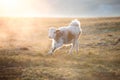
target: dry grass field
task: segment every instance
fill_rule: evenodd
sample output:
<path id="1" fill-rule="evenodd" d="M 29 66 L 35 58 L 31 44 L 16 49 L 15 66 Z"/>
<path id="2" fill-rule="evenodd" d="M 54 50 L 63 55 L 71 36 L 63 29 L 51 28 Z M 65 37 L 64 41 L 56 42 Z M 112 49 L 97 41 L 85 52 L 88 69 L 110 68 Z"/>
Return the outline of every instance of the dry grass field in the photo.
<path id="1" fill-rule="evenodd" d="M 0 80 L 120 80 L 120 17 L 112 17 L 108 18 L 81 18 L 77 19 L 80 20 L 83 31 L 82 35 L 79 40 L 80 44 L 79 43 L 80 47 L 79 54 L 76 53 L 70 54 L 67 53 L 70 47 L 64 47 L 59 50 L 58 50 L 52 55 L 48 55 L 47 52 L 49 51 L 51 44 L 51 40 L 48 39 L 48 28 L 54 26 L 52 27 L 57 27 L 64 26 L 68 25 L 74 18 L 0 18 Z"/>

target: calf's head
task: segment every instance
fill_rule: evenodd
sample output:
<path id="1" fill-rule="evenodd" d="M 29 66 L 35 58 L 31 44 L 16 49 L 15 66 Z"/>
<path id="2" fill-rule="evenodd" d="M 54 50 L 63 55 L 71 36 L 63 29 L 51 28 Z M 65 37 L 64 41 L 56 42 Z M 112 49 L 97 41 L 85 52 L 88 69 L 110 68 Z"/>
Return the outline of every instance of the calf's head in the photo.
<path id="1" fill-rule="evenodd" d="M 48 37 L 51 39 L 57 39 L 55 40 L 60 39 L 58 38 L 62 35 L 61 31 L 54 28 L 50 28 L 49 30 Z"/>

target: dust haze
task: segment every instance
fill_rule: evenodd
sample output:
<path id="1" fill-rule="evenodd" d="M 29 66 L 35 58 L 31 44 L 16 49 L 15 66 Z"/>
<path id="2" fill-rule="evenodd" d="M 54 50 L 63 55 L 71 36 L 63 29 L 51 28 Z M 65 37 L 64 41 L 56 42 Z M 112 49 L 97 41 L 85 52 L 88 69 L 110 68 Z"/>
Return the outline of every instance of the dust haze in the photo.
<path id="1" fill-rule="evenodd" d="M 74 53 L 70 55 L 70 53 L 68 56 L 67 52 L 71 48 L 67 47 L 63 47 L 59 50 L 56 50 L 54 54 L 49 56 L 47 52 L 50 48 L 51 44 L 51 40 L 49 40 L 48 35 L 48 28 L 51 27 L 55 27 L 57 28 L 62 26 L 66 26 L 70 23 L 73 18 L 0 18 L 0 80 L 120 80 L 120 27 L 120 17 L 111 17 L 105 18 L 99 17 L 101 18 L 77 18 L 81 23 L 81 27 L 83 31 L 83 32 L 79 40 L 80 44 L 79 53 Z"/>
<path id="2" fill-rule="evenodd" d="M 50 40 L 48 38 L 48 31 L 47 33 L 49 25 L 45 24 L 45 21 L 43 24 L 42 20 L 43 22 L 43 19 L 38 19 L 40 20 L 32 18 L 27 19 L 29 18 L 1 18 L 0 21 L 0 41 L 1 45 L 0 46 L 4 48 L 6 47 L 7 48 L 9 47 L 14 48 L 18 48 L 25 47 L 35 49 L 42 49 L 42 50 L 46 48 L 50 45 L 49 42 L 50 44 Z"/>

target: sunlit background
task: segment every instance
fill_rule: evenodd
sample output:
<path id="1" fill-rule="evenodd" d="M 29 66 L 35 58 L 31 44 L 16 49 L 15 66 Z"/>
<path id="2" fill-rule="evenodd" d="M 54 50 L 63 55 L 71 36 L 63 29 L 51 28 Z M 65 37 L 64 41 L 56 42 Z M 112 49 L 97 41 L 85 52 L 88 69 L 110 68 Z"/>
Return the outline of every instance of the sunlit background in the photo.
<path id="1" fill-rule="evenodd" d="M 18 17 L 27 17 L 42 16 L 47 16 L 49 14 L 50 10 L 52 10 L 50 6 L 47 1 L 43 0 L 0 0 L 0 16 L 11 16 L 15 17 L 13 16 Z"/>
<path id="2" fill-rule="evenodd" d="M 120 80 L 120 0 L 0 0 L 0 80 Z M 80 21 L 82 32 L 82 34 L 79 39 L 79 52 L 78 54 L 73 51 L 73 54 L 68 54 L 69 49 L 70 51 L 70 46 L 64 46 L 54 52 L 53 56 L 48 54 L 52 47 L 52 40 L 49 39 L 48 35 L 48 31 L 50 27 L 54 27 L 57 29 L 64 26 L 68 26 L 74 18 Z"/>
<path id="3" fill-rule="evenodd" d="M 2 40 L 10 43 L 13 44 L 12 41 L 15 42 L 15 40 L 24 40 L 25 43 L 25 40 L 29 44 L 35 42 L 39 42 L 36 44 L 40 44 L 39 43 L 44 45 L 43 41 L 45 41 L 46 39 L 46 44 L 48 44 L 47 42 L 49 42 L 48 35 L 48 28 L 51 27 L 58 27 L 68 25 L 72 19 L 70 20 L 64 19 L 62 23 L 60 20 L 61 19 L 55 19 L 55 17 L 75 17 L 79 18 L 84 17 L 97 17 L 120 16 L 120 4 L 119 6 L 120 0 L 80 0 L 0 0 L 0 40 Z M 51 19 L 48 17 L 52 17 Z M 40 18 L 37 18 L 35 17 L 39 17 Z M 46 17 L 45 18 L 45 19 L 42 18 Z M 66 23 L 66 24 L 63 23 L 67 22 Z M 0 42 L 4 43 L 2 41 Z M 31 42 L 28 42 L 29 40 Z M 42 40 L 41 38 L 42 36 Z M 28 18 L 25 18 L 26 17 Z M 16 46 L 16 43 L 15 44 Z M 46 45 L 45 46 L 46 48 Z"/>
<path id="4" fill-rule="evenodd" d="M 4 16 L 27 17 L 89 17 L 104 16 L 102 17 L 107 16 L 120 16 L 120 7 L 119 3 L 120 5 L 120 0 L 0 0 L 0 16 Z"/>

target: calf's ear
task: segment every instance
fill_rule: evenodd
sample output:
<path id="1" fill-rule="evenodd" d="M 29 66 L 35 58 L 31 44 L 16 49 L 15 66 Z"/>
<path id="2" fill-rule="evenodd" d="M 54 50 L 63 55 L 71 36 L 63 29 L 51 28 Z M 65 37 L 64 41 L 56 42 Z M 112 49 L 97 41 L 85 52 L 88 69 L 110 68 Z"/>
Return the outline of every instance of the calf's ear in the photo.
<path id="1" fill-rule="evenodd" d="M 61 36 L 62 34 L 63 33 L 59 30 L 56 30 L 55 34 L 56 32 L 56 36 Z"/>
<path id="2" fill-rule="evenodd" d="M 56 33 L 60 33 L 60 30 L 56 30 Z"/>

